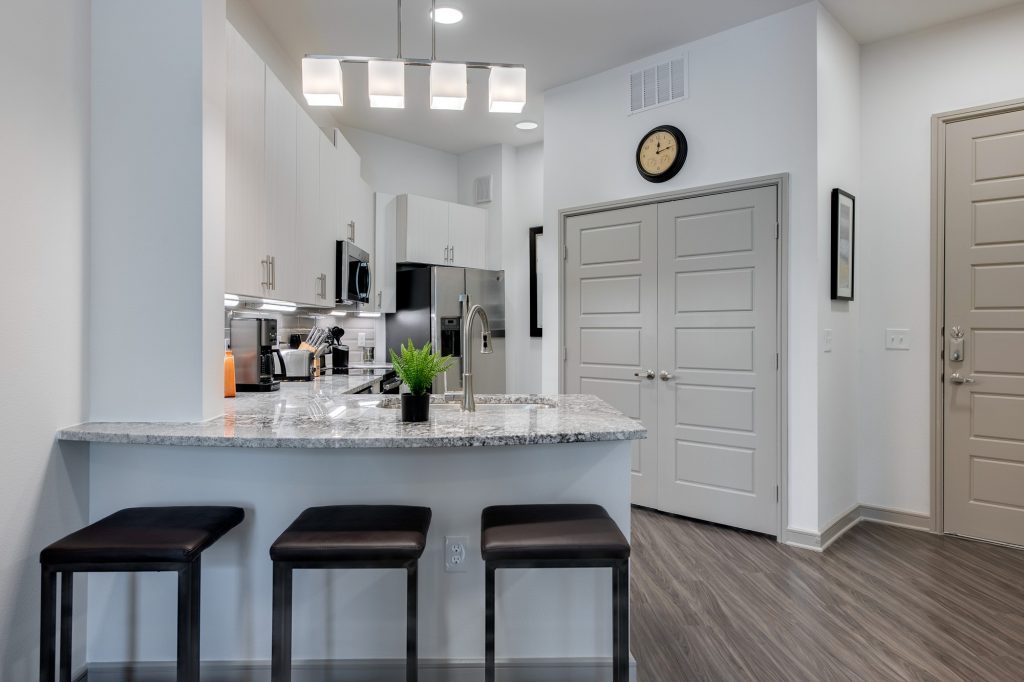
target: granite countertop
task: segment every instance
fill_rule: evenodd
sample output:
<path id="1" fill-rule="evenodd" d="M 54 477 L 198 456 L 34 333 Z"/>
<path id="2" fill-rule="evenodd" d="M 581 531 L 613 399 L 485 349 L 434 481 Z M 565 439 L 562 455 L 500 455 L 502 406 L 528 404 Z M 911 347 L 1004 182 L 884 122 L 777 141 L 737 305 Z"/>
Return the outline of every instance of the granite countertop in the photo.
<path id="1" fill-rule="evenodd" d="M 458 402 L 445 402 L 442 397 L 434 396 L 428 423 L 402 423 L 397 396 L 350 394 L 376 377 L 333 375 L 309 382 L 283 382 L 280 391 L 269 393 L 241 393 L 235 398 L 225 400 L 225 415 L 196 423 L 152 422 L 102 422 L 81 424 L 58 431 L 58 440 L 146 445 L 205 446 L 256 448 L 304 448 L 325 449 L 362 448 L 499 446 L 631 440 L 647 438 L 647 431 L 641 423 L 626 416 L 593 395 L 545 395 L 477 396 L 478 412 L 462 413 Z"/>

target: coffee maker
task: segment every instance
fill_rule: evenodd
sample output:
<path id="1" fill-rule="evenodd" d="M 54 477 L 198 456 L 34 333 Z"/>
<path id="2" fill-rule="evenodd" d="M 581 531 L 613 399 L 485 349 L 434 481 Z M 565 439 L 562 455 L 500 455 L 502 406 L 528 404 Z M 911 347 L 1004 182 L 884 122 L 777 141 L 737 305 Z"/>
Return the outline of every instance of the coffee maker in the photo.
<path id="1" fill-rule="evenodd" d="M 242 392 L 268 392 L 280 389 L 280 381 L 274 378 L 274 355 L 281 353 L 278 349 L 277 321 L 273 319 L 259 318 L 232 318 L 230 322 L 230 335 L 231 347 L 235 360 L 236 390 Z"/>

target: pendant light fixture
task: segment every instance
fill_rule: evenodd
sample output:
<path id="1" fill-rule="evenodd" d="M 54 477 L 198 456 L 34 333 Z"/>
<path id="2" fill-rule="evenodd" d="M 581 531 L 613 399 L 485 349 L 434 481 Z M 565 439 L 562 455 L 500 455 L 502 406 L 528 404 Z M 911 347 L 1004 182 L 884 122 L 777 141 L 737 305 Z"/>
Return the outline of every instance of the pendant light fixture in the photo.
<path id="1" fill-rule="evenodd" d="M 381 58 L 362 56 L 328 55 L 309 54 L 302 60 L 303 90 L 309 105 L 343 105 L 341 63 L 367 63 L 370 106 L 376 108 L 405 108 L 405 66 L 422 66 L 430 68 L 430 105 L 432 109 L 463 110 L 468 96 L 467 70 L 474 69 L 489 71 L 489 111 L 496 113 L 521 113 L 526 104 L 526 70 L 524 65 L 483 62 L 457 62 L 436 59 L 436 41 L 435 0 L 431 2 L 432 51 L 430 59 L 406 58 L 402 56 L 402 0 L 397 0 L 398 17 L 397 26 L 398 58 Z"/>
<path id="2" fill-rule="evenodd" d="M 434 62 L 430 68 L 430 105 L 432 109 L 463 110 L 467 99 L 467 68 L 465 64 Z"/>
<path id="3" fill-rule="evenodd" d="M 405 108 L 405 65 L 402 61 L 380 60 L 373 60 L 368 63 L 368 77 L 370 106 L 376 108 Z"/>
<path id="4" fill-rule="evenodd" d="M 526 70 L 522 67 L 496 67 L 491 68 L 489 78 L 489 111 L 493 113 L 521 113 L 525 107 L 526 99 Z"/>
<path id="5" fill-rule="evenodd" d="M 302 66 L 303 92 L 308 104 L 312 106 L 343 106 L 343 87 L 340 61 L 327 59 L 315 59 L 303 58 Z"/>

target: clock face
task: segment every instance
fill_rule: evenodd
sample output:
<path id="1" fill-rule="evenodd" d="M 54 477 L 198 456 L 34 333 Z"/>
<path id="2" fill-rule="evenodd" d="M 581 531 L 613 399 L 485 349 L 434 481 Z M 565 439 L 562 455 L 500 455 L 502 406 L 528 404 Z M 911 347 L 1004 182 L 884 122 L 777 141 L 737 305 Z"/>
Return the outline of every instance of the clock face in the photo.
<path id="1" fill-rule="evenodd" d="M 687 153 L 687 145 L 686 138 L 679 129 L 672 126 L 661 126 L 649 132 L 641 141 L 637 151 L 636 160 L 638 169 L 643 177 L 653 182 L 662 182 L 676 175 L 685 161 Z"/>

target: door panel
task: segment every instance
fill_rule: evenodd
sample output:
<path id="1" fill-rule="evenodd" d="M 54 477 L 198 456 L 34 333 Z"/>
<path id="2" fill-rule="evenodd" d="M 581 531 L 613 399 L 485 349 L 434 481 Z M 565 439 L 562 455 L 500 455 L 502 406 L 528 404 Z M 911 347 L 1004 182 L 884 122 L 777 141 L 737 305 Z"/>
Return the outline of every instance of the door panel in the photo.
<path id="1" fill-rule="evenodd" d="M 946 532 L 1024 546 L 1024 112 L 1013 112 L 956 122 L 946 126 L 945 241 L 946 245 L 945 280 L 944 455 L 944 507 Z M 955 326 L 962 335 L 963 356 L 957 361 L 950 352 Z M 967 382 L 954 383 L 957 374 Z"/>
<path id="2" fill-rule="evenodd" d="M 658 382 L 659 508 L 669 512 L 767 533 L 776 533 L 777 423 L 777 198 L 773 188 L 724 193 L 662 204 L 658 207 L 659 239 L 658 368 L 662 373 Z"/>
<path id="3" fill-rule="evenodd" d="M 643 422 L 650 432 L 649 439 L 635 443 L 632 472 L 632 500 L 635 504 L 657 507 L 657 388 L 655 380 L 647 378 L 646 370 L 655 368 L 657 359 L 657 210 L 655 205 L 573 217 L 566 220 L 566 243 L 568 256 L 565 269 L 566 392 L 594 393 L 629 416 Z"/>

